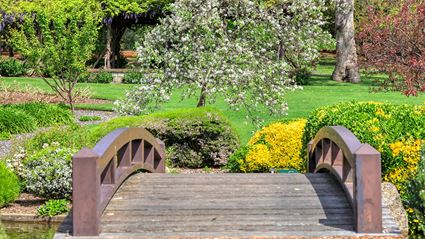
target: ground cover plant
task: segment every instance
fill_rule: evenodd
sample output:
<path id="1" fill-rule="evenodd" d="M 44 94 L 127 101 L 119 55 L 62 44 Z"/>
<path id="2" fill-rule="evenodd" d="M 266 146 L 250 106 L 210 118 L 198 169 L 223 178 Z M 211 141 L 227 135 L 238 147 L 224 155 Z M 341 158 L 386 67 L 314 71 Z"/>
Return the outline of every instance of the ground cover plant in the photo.
<path id="1" fill-rule="evenodd" d="M 27 70 L 23 63 L 13 58 L 8 58 L 4 59 L 0 57 L 0 76 L 6 77 L 15 76 L 20 76 L 25 75 Z"/>
<path id="2" fill-rule="evenodd" d="M 81 116 L 79 119 L 79 121 L 84 121 L 82 122 L 91 121 L 97 121 L 101 120 L 101 117 L 99 116 Z"/>
<path id="3" fill-rule="evenodd" d="M 38 128 L 58 125 L 71 124 L 74 120 L 70 111 L 63 107 L 56 105 L 52 105 L 41 103 L 37 103 L 33 102 L 33 103 L 7 105 L 0 105 L 0 138 L 7 139 L 14 134 L 27 133 L 32 132 Z"/>
<path id="4" fill-rule="evenodd" d="M 65 213 L 69 212 L 70 211 L 69 206 L 69 201 L 68 201 L 64 199 L 52 199 L 54 200 L 49 200 L 45 202 L 46 203 L 39 207 L 37 211 L 37 215 L 41 217 L 51 217 Z"/>

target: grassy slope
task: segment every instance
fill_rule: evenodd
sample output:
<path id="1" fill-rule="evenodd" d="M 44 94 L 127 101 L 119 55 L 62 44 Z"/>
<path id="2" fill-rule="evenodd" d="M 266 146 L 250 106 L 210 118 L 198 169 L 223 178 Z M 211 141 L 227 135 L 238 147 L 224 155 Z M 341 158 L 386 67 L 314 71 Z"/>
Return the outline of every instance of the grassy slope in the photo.
<path id="1" fill-rule="evenodd" d="M 287 99 L 289 106 L 288 115 L 284 117 L 293 118 L 307 117 L 310 112 L 316 108 L 325 105 L 354 100 L 363 101 L 376 101 L 403 104 L 425 104 L 425 94 L 418 97 L 407 97 L 398 92 L 388 92 L 370 93 L 371 80 L 366 78 L 363 74 L 363 83 L 354 85 L 347 83 L 340 83 L 329 80 L 333 69 L 334 60 L 323 60 L 315 72 L 309 85 L 303 87 L 305 89 L 287 93 Z M 235 112 L 230 110 L 225 103 L 223 99 L 219 98 L 213 106 L 223 111 L 223 112 L 234 125 L 240 136 L 243 143 L 247 142 L 255 129 L 246 118 L 244 112 Z M 132 86 L 126 85 L 83 84 L 79 84 L 79 87 L 89 87 L 95 98 L 114 100 L 122 98 L 126 89 L 128 89 Z M 176 91 L 170 102 L 163 105 L 161 110 L 166 110 L 193 107 L 196 105 L 196 99 L 192 99 L 180 101 L 180 92 Z M 11 84 L 15 81 L 21 84 L 26 84 L 48 91 L 50 90 L 46 84 L 40 79 L 28 78 L 0 78 L 3 81 L 7 84 Z M 110 103 L 106 105 L 81 105 L 81 107 L 109 110 L 113 107 Z M 282 117 L 271 117 L 267 115 L 260 115 L 267 123 L 278 119 Z"/>

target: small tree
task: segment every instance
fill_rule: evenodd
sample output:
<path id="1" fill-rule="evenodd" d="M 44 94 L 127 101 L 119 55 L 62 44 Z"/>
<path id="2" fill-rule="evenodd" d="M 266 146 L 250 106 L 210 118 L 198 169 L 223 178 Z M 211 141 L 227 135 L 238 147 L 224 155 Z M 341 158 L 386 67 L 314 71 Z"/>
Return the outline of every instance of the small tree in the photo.
<path id="1" fill-rule="evenodd" d="M 421 0 L 407 0 L 403 5 L 400 11 L 394 14 L 388 15 L 381 14 L 374 9 L 370 9 L 367 23 L 363 26 L 363 30 L 358 35 L 358 39 L 363 57 L 362 65 L 367 69 L 387 73 L 389 76 L 389 80 L 383 82 L 382 87 L 386 89 L 400 90 L 407 95 L 417 95 L 417 91 L 425 91 L 425 3 Z"/>
<path id="2" fill-rule="evenodd" d="M 69 104 L 72 110 L 74 110 L 75 86 L 81 74 L 86 71 L 86 63 L 90 58 L 95 45 L 101 10 L 98 2 L 91 0 L 57 0 L 53 1 L 49 0 L 36 0 L 34 1 L 22 1 L 19 6 L 21 10 L 25 15 L 24 21 L 19 29 L 12 30 L 12 41 L 14 45 L 22 54 L 37 73 L 51 77 L 51 79 L 43 78 L 46 83 Z"/>
<path id="3" fill-rule="evenodd" d="M 207 102 L 213 103 L 219 94 L 234 109 L 245 108 L 251 116 L 255 110 L 265 109 L 274 114 L 282 114 L 286 112 L 285 92 L 296 88 L 291 74 L 294 69 L 306 67 L 315 59 L 316 54 L 313 37 L 322 34 L 320 27 L 307 27 L 313 24 L 321 25 L 321 1 L 303 1 L 303 7 L 297 7 L 297 3 L 288 2 L 263 6 L 248 0 L 237 1 L 231 0 L 209 0 L 205 2 L 194 0 L 180 0 L 172 6 L 171 15 L 161 20 L 161 23 L 146 35 L 143 45 L 138 49 L 139 59 L 146 77 L 142 85 L 127 95 L 127 100 L 117 103 L 118 112 L 135 114 L 143 112 L 152 101 L 161 102 L 169 99 L 174 89 L 181 88 L 183 98 L 197 97 L 197 107 L 205 106 Z"/>

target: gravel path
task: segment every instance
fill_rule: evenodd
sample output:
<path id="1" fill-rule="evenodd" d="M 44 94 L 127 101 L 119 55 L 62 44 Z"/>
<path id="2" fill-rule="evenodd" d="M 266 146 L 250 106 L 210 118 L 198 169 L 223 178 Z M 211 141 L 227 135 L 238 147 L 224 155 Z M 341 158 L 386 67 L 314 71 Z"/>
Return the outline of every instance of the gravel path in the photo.
<path id="1" fill-rule="evenodd" d="M 107 121 L 117 116 L 118 115 L 114 112 L 102 111 L 80 110 L 76 110 L 75 113 L 75 118 L 77 122 L 81 125 L 85 125 L 96 124 Z M 7 156 L 11 149 L 12 145 L 12 140 L 0 140 L 0 158 Z M 35 132 L 23 134 L 15 135 L 11 137 L 14 137 L 16 141 L 28 139 L 32 137 L 38 132 L 46 130 L 46 128 L 42 129 L 39 129 Z M 90 121 L 82 122 L 78 120 L 81 116 L 97 116 L 101 117 L 101 120 L 97 121 Z"/>

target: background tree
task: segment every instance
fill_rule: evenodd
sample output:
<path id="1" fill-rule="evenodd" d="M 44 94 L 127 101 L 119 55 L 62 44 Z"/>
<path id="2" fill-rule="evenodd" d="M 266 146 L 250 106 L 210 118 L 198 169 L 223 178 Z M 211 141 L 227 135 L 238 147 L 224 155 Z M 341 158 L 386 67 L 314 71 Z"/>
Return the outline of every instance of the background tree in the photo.
<path id="1" fill-rule="evenodd" d="M 335 23 L 336 41 L 336 65 L 334 71 L 332 75 L 332 79 L 336 81 L 345 81 L 349 82 L 356 83 L 360 82 L 360 78 L 358 66 L 355 38 L 354 17 L 354 0 L 337 0 L 336 13 Z"/>
<path id="2" fill-rule="evenodd" d="M 95 1 L 79 0 L 33 0 L 19 2 L 19 6 L 25 17 L 24 21 L 19 29 L 12 30 L 11 36 L 11 40 L 14 45 L 22 54 L 33 69 L 42 75 L 49 75 L 51 79 L 43 78 L 46 83 L 69 104 L 72 110 L 74 109 L 75 86 L 80 75 L 87 70 L 86 63 L 90 58 L 95 45 L 96 38 L 101 17 L 101 11 L 99 3 Z"/>
<path id="3" fill-rule="evenodd" d="M 425 2 L 422 0 L 406 0 L 402 7 L 397 13 L 388 15 L 383 14 L 380 10 L 371 8 L 367 20 L 358 36 L 358 40 L 362 56 L 362 66 L 369 70 L 382 72 L 389 75 L 389 79 L 380 83 L 384 89 L 399 90 L 408 95 L 417 95 L 418 92 L 425 91 Z"/>
<path id="4" fill-rule="evenodd" d="M 103 55 L 104 59 L 104 65 L 105 69 L 120 67 L 120 42 L 127 29 L 128 29 L 136 25 L 153 25 L 158 23 L 158 18 L 162 15 L 164 7 L 175 0 L 106 0 L 100 0 L 104 14 L 103 23 L 106 35 L 105 38 L 106 39 L 105 48 L 99 56 L 99 60 Z"/>

